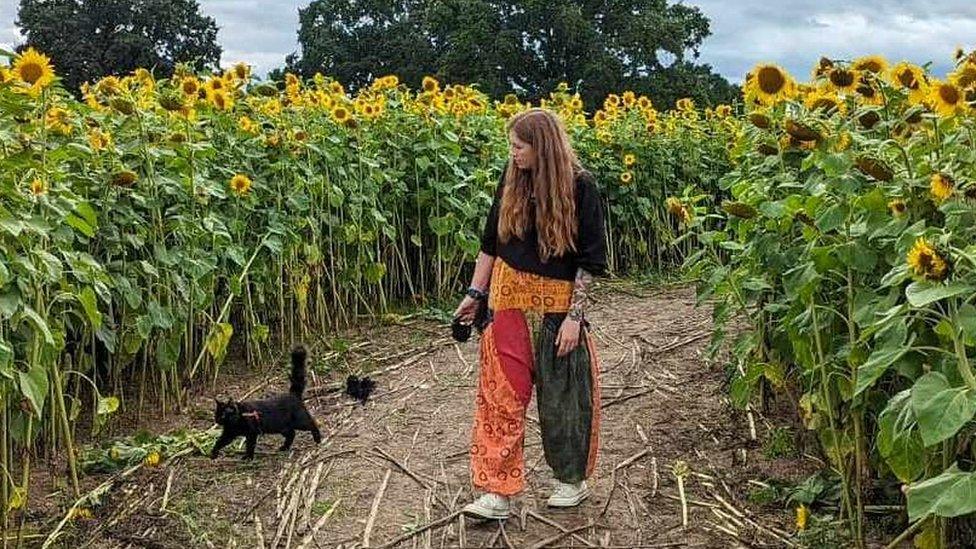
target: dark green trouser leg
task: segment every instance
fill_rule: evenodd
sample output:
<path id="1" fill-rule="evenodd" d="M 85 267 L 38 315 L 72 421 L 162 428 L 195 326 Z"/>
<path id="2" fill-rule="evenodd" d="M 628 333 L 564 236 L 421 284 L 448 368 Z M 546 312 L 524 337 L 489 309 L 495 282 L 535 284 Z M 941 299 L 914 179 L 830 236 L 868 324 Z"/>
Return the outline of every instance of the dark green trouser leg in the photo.
<path id="1" fill-rule="evenodd" d="M 565 357 L 557 357 L 556 338 L 559 327 L 565 315 L 548 314 L 542 321 L 536 343 L 536 366 L 535 371 L 538 408 L 544 454 L 557 479 L 566 483 L 577 483 L 585 479 L 589 451 L 592 414 L 592 383 L 590 359 L 585 340 L 585 334 L 581 333 L 580 345 Z"/>

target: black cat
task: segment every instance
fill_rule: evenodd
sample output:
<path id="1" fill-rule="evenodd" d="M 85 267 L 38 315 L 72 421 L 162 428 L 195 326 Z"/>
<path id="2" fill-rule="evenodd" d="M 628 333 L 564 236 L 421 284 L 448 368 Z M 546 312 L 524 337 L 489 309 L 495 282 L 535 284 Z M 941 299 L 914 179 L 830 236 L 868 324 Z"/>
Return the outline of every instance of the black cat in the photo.
<path id="1" fill-rule="evenodd" d="M 320 442 L 321 436 L 315 421 L 305 407 L 302 397 L 306 383 L 306 365 L 307 353 L 303 346 L 298 346 L 291 351 L 291 372 L 289 393 L 281 394 L 262 400 L 236 402 L 232 400 L 226 402 L 216 401 L 215 422 L 223 427 L 222 434 L 216 442 L 211 453 L 211 458 L 215 459 L 219 451 L 240 436 L 246 437 L 246 451 L 244 459 L 253 459 L 257 438 L 261 434 L 276 433 L 284 435 L 284 441 L 280 450 L 289 450 L 295 436 L 295 431 L 310 431 L 316 444 Z"/>

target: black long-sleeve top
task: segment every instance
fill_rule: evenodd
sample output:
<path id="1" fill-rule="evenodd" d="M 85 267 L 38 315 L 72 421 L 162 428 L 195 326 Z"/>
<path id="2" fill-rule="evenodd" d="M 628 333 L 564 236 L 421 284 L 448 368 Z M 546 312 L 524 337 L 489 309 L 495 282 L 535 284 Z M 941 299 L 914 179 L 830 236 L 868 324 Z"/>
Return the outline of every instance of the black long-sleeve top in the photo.
<path id="1" fill-rule="evenodd" d="M 508 242 L 501 242 L 498 236 L 498 223 L 504 184 L 500 182 L 481 239 L 481 251 L 488 255 L 499 257 L 515 269 L 561 280 L 574 280 L 579 267 L 594 275 L 603 275 L 607 267 L 607 253 L 603 210 L 598 189 L 591 173 L 583 171 L 576 176 L 575 195 L 578 226 L 575 252 L 571 251 L 543 262 L 539 255 L 538 238 L 534 218 L 530 218 L 527 233 L 523 240 L 513 235 Z M 534 216 L 534 209 L 530 203 L 530 216 Z"/>

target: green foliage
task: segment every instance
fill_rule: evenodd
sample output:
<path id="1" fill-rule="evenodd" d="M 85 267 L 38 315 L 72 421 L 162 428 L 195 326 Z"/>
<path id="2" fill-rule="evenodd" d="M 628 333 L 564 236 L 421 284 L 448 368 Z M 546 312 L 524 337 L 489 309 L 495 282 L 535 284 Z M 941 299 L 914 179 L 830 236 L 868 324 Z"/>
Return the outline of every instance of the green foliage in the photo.
<path id="1" fill-rule="evenodd" d="M 288 69 L 310 77 L 317 72 L 333 75 L 357 90 L 383 74 L 397 74 L 411 86 L 418 86 L 425 75 L 434 75 L 446 81 L 471 83 L 495 98 L 515 91 L 528 100 L 537 101 L 563 81 L 578 88 L 586 105 L 594 108 L 610 93 L 626 89 L 650 96 L 658 106 L 671 106 L 678 98 L 689 97 L 706 106 L 732 102 L 739 91 L 707 66 L 691 62 L 709 31 L 708 20 L 697 7 L 660 0 L 630 0 L 623 2 L 456 0 L 359 1 L 316 0 L 300 10 L 299 53 L 288 57 Z"/>
<path id="2" fill-rule="evenodd" d="M 222 50 L 217 43 L 217 26 L 213 18 L 201 14 L 197 0 L 21 0 L 17 24 L 26 39 L 24 47 L 34 47 L 50 56 L 66 87 L 76 93 L 82 83 L 94 81 L 108 75 L 122 75 L 141 67 L 152 70 L 158 77 L 170 76 L 178 63 L 189 63 L 197 69 L 217 68 Z"/>

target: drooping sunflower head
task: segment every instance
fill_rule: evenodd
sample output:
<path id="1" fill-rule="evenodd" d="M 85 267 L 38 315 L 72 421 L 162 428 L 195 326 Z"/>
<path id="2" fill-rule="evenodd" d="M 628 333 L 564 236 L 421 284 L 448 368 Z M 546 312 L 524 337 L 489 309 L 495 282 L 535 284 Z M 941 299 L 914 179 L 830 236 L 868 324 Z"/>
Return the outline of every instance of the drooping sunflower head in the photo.
<path id="1" fill-rule="evenodd" d="M 907 256 L 907 263 L 914 275 L 928 280 L 937 281 L 945 280 L 949 273 L 949 264 L 946 258 L 930 243 L 923 237 L 919 237 L 914 244 Z"/>
<path id="2" fill-rule="evenodd" d="M 137 181 L 138 177 L 136 173 L 131 170 L 123 169 L 113 174 L 111 180 L 112 184 L 119 187 L 130 187 Z"/>
<path id="3" fill-rule="evenodd" d="M 835 113 L 842 113 L 846 112 L 846 105 L 837 94 L 831 91 L 824 90 L 820 90 L 809 94 L 804 99 L 804 105 L 811 111 L 823 113 L 829 116 Z"/>
<path id="4" fill-rule="evenodd" d="M 53 82 L 55 75 L 49 58 L 43 54 L 31 47 L 19 55 L 14 61 L 12 70 L 17 79 L 29 88 L 32 94 L 38 93 Z"/>
<path id="5" fill-rule="evenodd" d="M 936 81 L 930 88 L 928 98 L 928 102 L 937 113 L 943 116 L 953 116 L 961 113 L 967 109 L 968 105 L 965 99 L 965 92 L 961 89 L 951 82 Z"/>
<path id="6" fill-rule="evenodd" d="M 761 111 L 754 111 L 749 114 L 749 119 L 752 124 L 758 128 L 763 129 L 768 129 L 772 123 L 770 117 L 765 113 Z"/>
<path id="7" fill-rule="evenodd" d="M 813 80 L 818 80 L 823 77 L 827 75 L 834 66 L 834 62 L 830 59 L 826 57 L 821 57 L 818 61 L 817 65 L 813 68 L 812 74 Z"/>
<path id="8" fill-rule="evenodd" d="M 855 88 L 858 100 L 863 104 L 870 105 L 883 105 L 884 99 L 878 87 L 876 79 L 872 77 L 867 77 L 868 73 L 863 73 Z"/>
<path id="9" fill-rule="evenodd" d="M 749 72 L 752 76 L 746 86 L 747 96 L 752 96 L 765 104 L 772 104 L 791 95 L 794 87 L 793 79 L 783 68 L 773 64 L 759 64 Z"/>
<path id="10" fill-rule="evenodd" d="M 894 217 L 901 217 L 906 214 L 907 210 L 907 203 L 902 199 L 892 199 L 888 204 L 889 209 L 891 213 Z"/>
<path id="11" fill-rule="evenodd" d="M 243 196 L 249 193 L 253 183 L 249 177 L 243 174 L 236 174 L 229 180 L 229 186 L 232 191 L 239 196 Z"/>
<path id="12" fill-rule="evenodd" d="M 212 105 L 219 110 L 225 111 L 233 108 L 234 103 L 233 96 L 223 89 L 216 89 L 218 90 L 213 90 L 208 94 L 208 98 Z"/>
<path id="13" fill-rule="evenodd" d="M 721 209 L 730 215 L 743 219 L 750 219 L 756 216 L 758 213 L 757 209 L 751 205 L 740 201 L 729 201 L 727 200 L 722 202 Z"/>
<path id="14" fill-rule="evenodd" d="M 234 65 L 231 71 L 235 78 L 241 81 L 249 81 L 251 74 L 251 68 L 247 63 L 241 62 Z"/>
<path id="15" fill-rule="evenodd" d="M 851 68 L 856 71 L 863 72 L 869 72 L 877 75 L 882 74 L 888 69 L 889 63 L 883 56 L 877 55 L 869 55 L 857 59 L 852 63 Z"/>
<path id="16" fill-rule="evenodd" d="M 831 87 L 840 92 L 849 93 L 855 89 L 858 82 L 858 72 L 851 69 L 840 67 L 834 67 L 827 74 Z"/>
<path id="17" fill-rule="evenodd" d="M 907 61 L 903 61 L 894 66 L 891 70 L 891 80 L 898 87 L 909 90 L 918 90 L 924 85 L 925 81 L 924 72 L 921 67 Z"/>
<path id="18" fill-rule="evenodd" d="M 65 135 L 70 134 L 72 127 L 72 123 L 69 111 L 60 106 L 52 106 L 45 114 L 45 124 L 47 128 L 55 132 Z"/>
<path id="19" fill-rule="evenodd" d="M 949 76 L 950 81 L 962 89 L 967 89 L 976 87 L 976 63 L 968 62 L 963 62 L 957 66 L 957 67 Z"/>
<path id="20" fill-rule="evenodd" d="M 955 185 L 954 180 L 948 175 L 941 172 L 935 172 L 930 179 L 930 192 L 935 199 L 940 202 L 944 201 L 952 196 Z"/>

